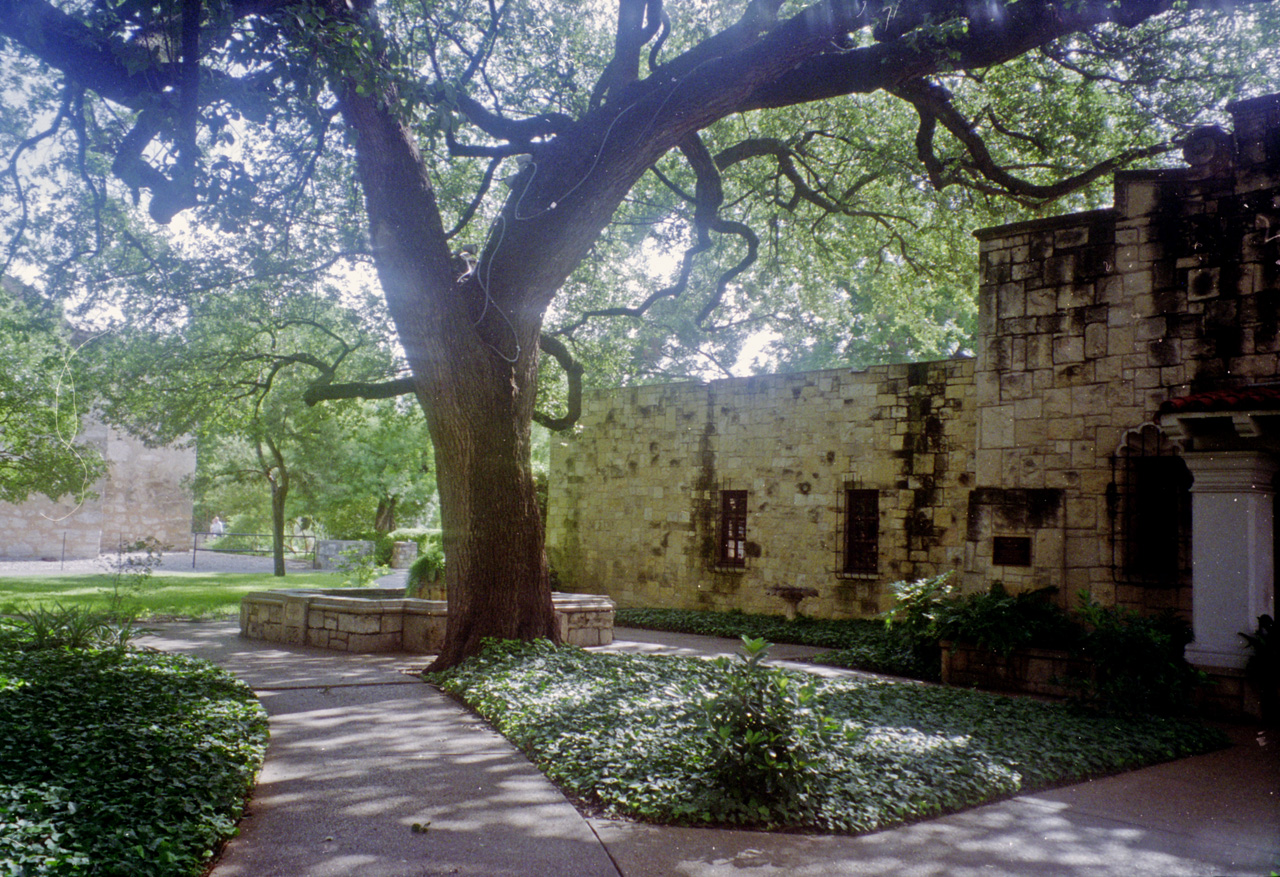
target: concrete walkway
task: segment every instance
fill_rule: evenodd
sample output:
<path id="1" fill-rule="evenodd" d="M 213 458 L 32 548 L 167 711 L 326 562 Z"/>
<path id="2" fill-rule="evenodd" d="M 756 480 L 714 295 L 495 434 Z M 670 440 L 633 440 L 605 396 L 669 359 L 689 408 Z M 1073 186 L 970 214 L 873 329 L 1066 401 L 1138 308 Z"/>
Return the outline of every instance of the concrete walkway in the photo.
<path id="1" fill-rule="evenodd" d="M 583 816 L 512 747 L 474 716 L 432 687 L 406 675 L 424 665 L 422 657 L 353 655 L 241 640 L 233 622 L 163 624 L 147 645 L 206 657 L 232 671 L 255 689 L 271 717 L 272 737 L 263 771 L 240 836 L 229 844 L 211 877 L 389 877 L 455 874 L 460 875 L 766 877 L 785 875 L 874 875 L 884 877 L 1263 877 L 1280 868 L 1280 739 L 1260 746 L 1255 729 L 1235 728 L 1236 745 L 1226 750 L 1105 779 L 1011 799 L 927 822 L 853 838 L 653 826 Z M 732 654 L 733 641 L 620 629 L 617 650 Z M 813 650 L 777 646 L 776 658 L 801 658 Z"/>

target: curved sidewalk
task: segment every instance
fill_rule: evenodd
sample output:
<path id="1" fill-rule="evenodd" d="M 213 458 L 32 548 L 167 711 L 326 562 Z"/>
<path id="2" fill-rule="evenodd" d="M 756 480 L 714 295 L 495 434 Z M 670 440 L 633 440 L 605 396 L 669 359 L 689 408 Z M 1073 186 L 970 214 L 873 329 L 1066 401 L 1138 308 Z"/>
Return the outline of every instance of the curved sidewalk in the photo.
<path id="1" fill-rule="evenodd" d="M 1280 739 L 1261 747 L 1249 728 L 1236 729 L 1237 744 L 1226 750 L 1083 784 L 1018 797 L 914 825 L 858 837 L 815 836 L 730 830 L 686 829 L 583 817 L 522 755 L 471 713 L 406 672 L 421 669 L 425 659 L 409 655 L 356 655 L 242 640 L 232 622 L 160 624 L 146 645 L 208 657 L 253 686 L 271 717 L 271 746 L 248 814 L 210 877 L 425 877 L 429 875 L 528 875 L 554 877 L 758 877 L 852 875 L 906 877 L 1263 877 L 1280 868 Z M 711 638 L 619 630 L 617 650 L 732 654 L 736 643 Z M 809 650 L 778 645 L 777 657 L 803 657 Z"/>

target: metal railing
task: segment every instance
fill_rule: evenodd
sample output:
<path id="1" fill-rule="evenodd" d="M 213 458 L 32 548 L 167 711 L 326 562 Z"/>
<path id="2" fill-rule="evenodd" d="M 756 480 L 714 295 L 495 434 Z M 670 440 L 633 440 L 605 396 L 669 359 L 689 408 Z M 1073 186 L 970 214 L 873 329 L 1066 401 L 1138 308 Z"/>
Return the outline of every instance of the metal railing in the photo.
<path id="1" fill-rule="evenodd" d="M 196 562 L 199 551 L 219 553 L 258 556 L 268 556 L 273 553 L 274 541 L 272 534 L 244 533 L 224 533 L 218 534 L 207 532 L 193 532 L 192 569 L 196 568 Z M 312 535 L 285 535 L 284 540 L 284 548 L 286 556 L 292 558 L 314 558 L 316 537 Z"/>

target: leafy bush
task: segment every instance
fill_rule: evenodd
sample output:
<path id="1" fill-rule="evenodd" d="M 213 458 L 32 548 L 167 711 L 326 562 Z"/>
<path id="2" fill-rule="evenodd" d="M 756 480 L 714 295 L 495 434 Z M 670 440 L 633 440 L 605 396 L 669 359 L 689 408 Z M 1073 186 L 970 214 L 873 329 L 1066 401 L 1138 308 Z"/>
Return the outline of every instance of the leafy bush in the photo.
<path id="1" fill-rule="evenodd" d="M 704 700 L 710 744 L 708 767 L 714 791 L 701 807 L 715 822 L 776 824 L 799 818 L 810 820 L 817 816 L 818 788 L 829 776 L 824 769 L 825 755 L 839 726 L 814 711 L 816 685 L 763 665 L 768 646 L 764 640 L 742 637 L 744 653 L 737 662 L 722 657 L 713 662 L 722 672 L 720 689 Z"/>
<path id="2" fill-rule="evenodd" d="M 672 631 L 737 639 L 741 637 L 764 639 L 771 642 L 798 644 L 836 650 L 814 660 L 821 663 L 909 677 L 936 680 L 940 675 L 937 649 L 923 649 L 918 655 L 896 631 L 887 630 L 883 622 L 869 619 L 816 619 L 801 615 L 791 622 L 780 616 L 748 614 L 739 611 L 721 612 L 667 609 L 620 609 L 615 612 L 615 623 L 619 626 Z"/>
<path id="3" fill-rule="evenodd" d="M 1178 718 L 1101 716 L 1061 705 L 967 690 L 883 680 L 822 680 L 773 668 L 766 679 L 746 681 L 738 694 L 724 665 L 696 658 L 612 654 L 541 643 L 490 643 L 481 656 L 429 678 L 476 709 L 570 795 L 617 814 L 679 824 L 751 823 L 841 832 L 860 832 L 952 811 L 998 797 L 1201 752 L 1226 744 L 1221 732 Z M 807 742 L 783 773 L 800 791 L 788 798 L 785 787 L 765 803 L 769 813 L 740 806 L 742 792 L 729 786 L 709 728 L 707 704 L 750 701 L 776 677 L 791 680 L 769 693 L 774 728 L 807 727 Z M 749 729 L 755 721 L 720 705 L 721 723 Z M 836 723 L 835 733 L 820 733 L 816 717 Z"/>
<path id="4" fill-rule="evenodd" d="M 817 619 L 802 615 L 790 621 L 781 616 L 749 614 L 738 611 L 723 612 L 667 609 L 617 609 L 615 616 L 616 625 L 731 638 L 747 637 L 764 639 L 771 642 L 796 644 L 832 649 L 830 653 L 814 658 L 817 663 L 929 680 L 940 679 L 939 654 L 935 641 L 927 641 L 916 648 L 898 627 L 888 629 L 883 621 L 871 619 Z"/>
<path id="5" fill-rule="evenodd" d="M 134 626 L 133 618 L 121 616 L 118 611 L 98 612 L 87 606 L 55 604 L 51 606 L 39 605 L 22 610 L 13 617 L 0 620 L 0 648 L 12 648 L 28 650 L 54 649 L 122 648 L 143 632 Z"/>
<path id="6" fill-rule="evenodd" d="M 389 568 L 377 560 L 377 551 L 369 552 L 356 548 L 340 552 L 342 559 L 337 565 L 339 570 L 344 575 L 343 582 L 344 586 L 363 588 L 371 587 L 377 579 L 389 572 Z"/>
<path id="7" fill-rule="evenodd" d="M 391 542 L 415 542 L 418 546 L 419 555 L 426 553 L 431 546 L 440 544 L 442 536 L 439 528 L 399 528 L 387 534 Z"/>
<path id="8" fill-rule="evenodd" d="M 894 597 L 894 605 L 884 616 L 886 625 L 897 633 L 913 648 L 933 646 L 939 641 L 938 622 L 939 615 L 954 591 L 950 581 L 954 571 L 947 571 L 936 576 L 912 581 L 901 581 L 890 584 L 889 588 Z"/>
<path id="9" fill-rule="evenodd" d="M 616 624 L 724 637 L 748 637 L 834 649 L 814 659 L 818 663 L 934 681 L 940 678 L 940 639 L 967 642 L 1006 655 L 1021 647 L 1061 648 L 1093 661 L 1097 670 L 1087 678 L 1063 681 L 1076 687 L 1079 702 L 1107 712 L 1176 712 L 1184 710 L 1194 687 L 1205 678 L 1182 658 L 1183 647 L 1191 640 L 1190 628 L 1172 613 L 1148 619 L 1129 610 L 1102 608 L 1084 595 L 1078 612 L 1069 613 L 1050 602 L 1051 588 L 1012 595 L 997 581 L 986 593 L 955 595 L 948 574 L 890 585 L 896 603 L 881 622 L 863 619 L 825 620 L 802 616 L 791 622 L 777 616 L 665 609 L 618 609 Z"/>
<path id="10" fill-rule="evenodd" d="M 1083 593 L 1076 615 L 1085 630 L 1078 651 L 1094 663 L 1093 677 L 1079 682 L 1083 699 L 1091 705 L 1112 713 L 1175 712 L 1185 710 L 1195 687 L 1205 680 L 1204 674 L 1194 669 L 1184 658 L 1184 648 L 1193 638 L 1193 632 L 1187 623 L 1171 611 L 1150 618 L 1123 608 L 1103 607 Z"/>
<path id="11" fill-rule="evenodd" d="M 1010 595 L 1001 582 L 994 582 L 987 593 L 972 594 L 943 601 L 934 609 L 933 635 L 940 640 L 963 641 L 1006 656 L 1020 648 L 1071 648 L 1078 642 L 1080 630 L 1064 610 L 1049 601 L 1056 588 L 1046 588 Z"/>
<path id="12" fill-rule="evenodd" d="M 437 581 L 444 575 L 445 557 L 439 541 L 429 543 L 426 551 L 422 552 L 410 567 L 406 579 L 406 593 L 412 596 L 418 594 L 424 586 Z"/>
<path id="13" fill-rule="evenodd" d="M 210 664 L 181 656 L 113 649 L 34 648 L 29 640 L 24 648 L 0 648 L 0 861 L 9 864 L 8 874 L 68 877 L 123 874 L 160 877 L 199 875 L 219 844 L 231 835 L 264 754 L 267 735 L 266 717 L 249 688 Z M 21 634 L 13 634 L 7 644 L 21 641 Z"/>

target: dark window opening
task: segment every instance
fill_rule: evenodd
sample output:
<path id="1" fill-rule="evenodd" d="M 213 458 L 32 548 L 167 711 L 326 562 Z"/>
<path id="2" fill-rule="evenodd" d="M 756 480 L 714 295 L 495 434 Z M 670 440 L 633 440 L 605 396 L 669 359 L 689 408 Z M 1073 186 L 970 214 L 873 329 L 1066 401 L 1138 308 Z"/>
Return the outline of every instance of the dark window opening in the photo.
<path id="1" fill-rule="evenodd" d="M 720 566 L 744 567 L 746 560 L 747 505 L 747 490 L 726 490 L 721 492 L 721 507 L 719 548 L 717 562 Z"/>
<path id="2" fill-rule="evenodd" d="M 993 553 L 993 565 L 1027 567 L 1031 566 L 1031 538 L 1022 536 L 995 536 L 992 543 Z"/>
<path id="3" fill-rule="evenodd" d="M 1115 556 L 1113 562 L 1118 580 L 1128 583 L 1171 587 L 1187 583 L 1190 575 L 1191 475 L 1184 462 L 1156 427 L 1149 426 L 1130 435 L 1115 459 L 1115 476 L 1108 497 L 1113 526 Z"/>
<path id="4" fill-rule="evenodd" d="M 874 574 L 878 573 L 879 491 L 872 489 L 850 489 L 845 490 L 844 562 L 842 571 L 849 574 Z"/>

